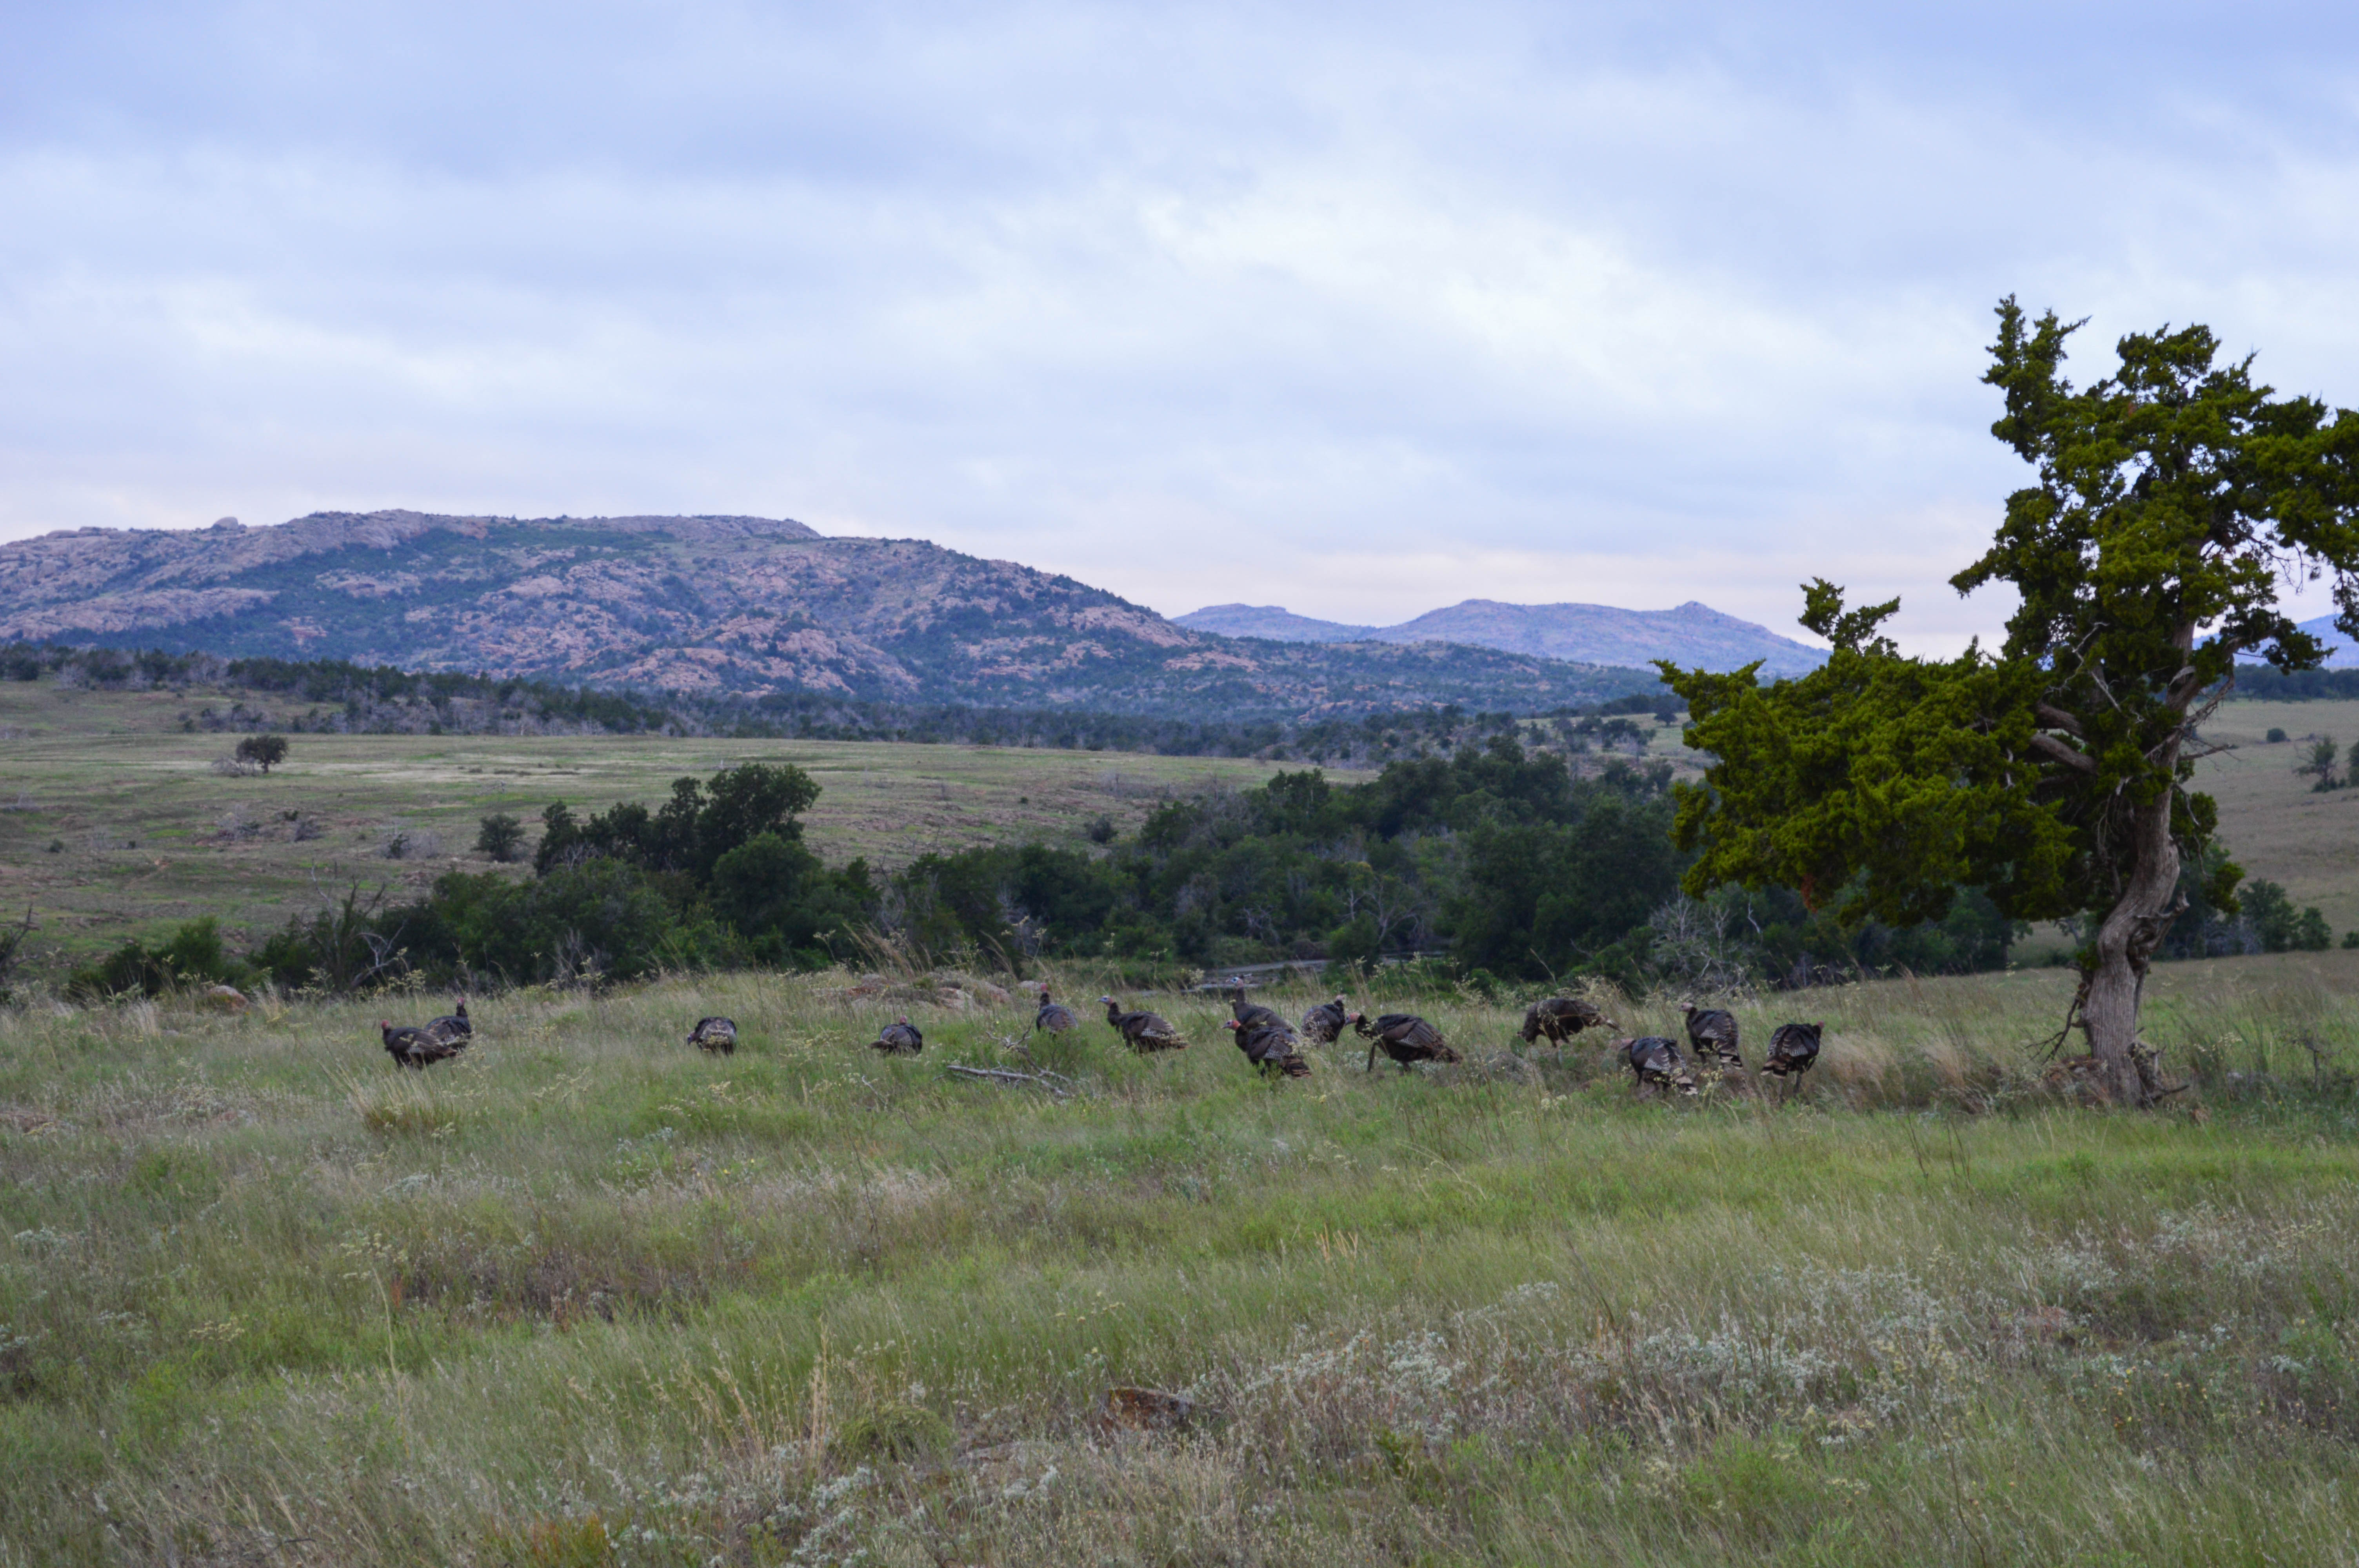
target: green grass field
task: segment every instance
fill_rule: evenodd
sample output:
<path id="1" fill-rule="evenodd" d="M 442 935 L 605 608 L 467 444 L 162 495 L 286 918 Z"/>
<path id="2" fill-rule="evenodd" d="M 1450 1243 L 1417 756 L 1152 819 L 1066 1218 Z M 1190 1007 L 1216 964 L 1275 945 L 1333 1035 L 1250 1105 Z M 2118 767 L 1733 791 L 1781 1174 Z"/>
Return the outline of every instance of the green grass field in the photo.
<path id="1" fill-rule="evenodd" d="M 533 990 L 478 1000 L 473 1050 L 419 1077 L 389 1066 L 371 1022 L 437 1010 L 434 998 L 260 1005 L 235 1018 L 166 1004 L 0 1013 L 0 1562 L 187 1563 L 2350 1563 L 2359 1533 L 2351 1439 L 2359 1422 L 2359 1159 L 2347 1072 L 2359 1034 L 2359 953 L 2180 964 L 2157 972 L 2150 1035 L 2202 1084 L 2161 1115 L 2077 1109 L 2040 1089 L 2036 1038 L 2055 1026 L 2067 979 L 2052 971 L 1850 987 L 1802 999 L 1829 1026 L 1826 1063 L 1794 1102 L 1636 1103 L 1593 1046 L 1521 1062 L 1506 1052 L 1516 1013 L 1462 1000 L 1419 1002 L 1468 1054 L 1465 1068 L 1366 1075 L 1353 1050 L 1317 1050 L 1310 1080 L 1264 1085 L 1226 1043 L 1211 1001 L 1160 1000 L 1196 1047 L 1151 1061 L 1121 1052 L 1101 1022 L 1020 1054 L 1030 1009 L 847 996 L 848 976 L 727 976 L 602 994 Z M 1108 1389 L 1135 1384 L 1198 1400 L 1190 1429 L 1148 1433 L 1093 1425 Z M 949 1060 L 1060 1072 L 1069 1096 L 953 1079 Z M 880 1060 L 861 1044 L 897 1011 L 928 1031 L 921 1058 Z M 680 1040 L 708 1010 L 745 1026 L 735 1058 L 707 1059 Z M 1621 1010 L 1625 1027 L 1669 1032 L 1669 1001 Z M 1753 1045 L 1788 1011 L 1742 1009 Z"/>
<path id="2" fill-rule="evenodd" d="M 1828 1021 L 1826 1062 L 1791 1102 L 1635 1103 L 1599 1045 L 1518 1059 L 1514 1010 L 1465 996 L 1416 999 L 1470 1061 L 1408 1076 L 1322 1049 L 1306 1082 L 1258 1082 L 1198 997 L 1152 997 L 1196 1046 L 1136 1060 L 1102 1025 L 1028 1044 L 1029 1004 L 906 974 L 861 997 L 851 975 L 686 977 L 611 992 L 531 989 L 476 1000 L 477 1045 L 420 1077 L 389 1065 L 373 1022 L 441 1011 L 440 998 L 258 999 L 238 1017 L 175 999 L 75 1011 L 35 996 L 0 1019 L 0 1568 L 38 1563 L 570 1564 L 2173 1563 L 2358 1563 L 2359 951 L 2161 966 L 2150 982 L 2148 1036 L 2193 1087 L 2158 1115 L 2081 1108 L 2041 1079 L 2071 979 L 2058 969 L 1853 986 L 1739 1007 L 1750 1044 L 1796 1015 Z M 315 874 L 427 879 L 464 857 L 482 813 L 658 797 L 673 777 L 750 755 L 798 761 L 823 783 L 812 839 L 888 863 L 995 836 L 1073 839 L 1102 811 L 1127 827 L 1165 793 L 1257 780 L 1269 764 L 952 748 L 628 740 L 304 737 L 269 779 L 212 774 L 234 737 L 181 732 L 182 697 L 7 686 L 0 711 L 0 897 L 36 903 L 54 961 L 203 912 L 255 933 L 309 903 Z M 2287 746 L 2248 745 L 2203 763 L 2239 860 L 2345 925 L 2358 921 L 2359 792 L 2311 795 Z M 2212 735 L 2359 731 L 2359 704 L 2229 707 Z M 1184 1393 L 1200 1410 L 1184 1431 L 1141 1433 L 1095 1419 L 1112 1388 Z M 921 1058 L 886 1061 L 862 1044 L 903 1011 L 928 1032 Z M 745 1026 L 734 1058 L 705 1058 L 681 1038 L 709 1011 Z M 949 1061 L 1061 1075 L 1066 1093 L 955 1078 Z M 1676 1033 L 1675 998 L 1614 1004 L 1628 1032 Z M 425 860 L 375 858 L 394 822 L 443 840 Z M 1057 973 L 1060 994 L 1094 997 L 1100 976 Z"/>
<path id="3" fill-rule="evenodd" d="M 179 716 L 209 705 L 227 709 L 229 694 L 110 693 L 0 682 L 0 912 L 36 908 L 41 927 L 31 946 L 53 968 L 108 947 L 126 935 L 210 914 L 220 916 L 234 947 L 253 942 L 353 879 L 418 890 L 451 867 L 488 868 L 473 849 L 481 816 L 505 810 L 538 831 L 539 811 L 554 798 L 596 811 L 621 800 L 661 801 L 675 779 L 752 758 L 795 762 L 813 774 L 824 791 L 807 822 L 810 843 L 832 862 L 860 855 L 894 868 L 927 852 L 997 840 L 1076 842 L 1102 814 L 1128 831 L 1161 799 L 1213 786 L 1251 787 L 1285 765 L 1245 760 L 888 743 L 726 741 L 607 737 L 294 736 L 289 759 L 266 777 L 223 777 L 210 766 L 233 750 L 236 734 L 182 732 Z M 414 850 L 400 861 L 384 858 L 389 832 L 408 833 Z M 320 836 L 298 838 L 299 818 Z"/>

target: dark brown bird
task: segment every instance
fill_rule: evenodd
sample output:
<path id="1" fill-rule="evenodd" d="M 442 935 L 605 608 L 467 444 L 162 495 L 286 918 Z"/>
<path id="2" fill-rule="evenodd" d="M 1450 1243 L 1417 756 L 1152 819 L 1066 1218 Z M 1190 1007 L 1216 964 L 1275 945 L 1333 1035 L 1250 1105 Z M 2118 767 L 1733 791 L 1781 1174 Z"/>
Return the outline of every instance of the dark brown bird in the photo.
<path id="1" fill-rule="evenodd" d="M 871 1043 L 871 1048 L 886 1054 L 897 1055 L 916 1055 L 923 1049 L 922 1033 L 903 1015 L 896 1022 L 882 1029 L 876 1040 Z"/>
<path id="2" fill-rule="evenodd" d="M 1134 1050 L 1143 1054 L 1159 1051 L 1186 1048 L 1188 1044 L 1169 1022 L 1150 1011 L 1125 1011 L 1109 997 L 1101 997 L 1107 1010 L 1107 1021 Z"/>
<path id="3" fill-rule="evenodd" d="M 1040 1004 L 1036 1018 L 1036 1033 L 1044 1030 L 1055 1036 L 1079 1026 L 1080 1020 L 1071 1009 L 1051 1000 L 1049 987 L 1043 985 L 1040 993 Z"/>
<path id="4" fill-rule="evenodd" d="M 1372 1071 L 1375 1051 L 1380 1047 L 1405 1073 L 1413 1063 L 1422 1061 L 1458 1063 L 1462 1059 L 1446 1042 L 1439 1030 L 1419 1016 L 1405 1014 L 1380 1015 L 1372 1028 L 1364 1014 L 1353 1015 L 1354 1031 L 1371 1041 L 1365 1071 Z"/>
<path id="5" fill-rule="evenodd" d="M 1274 1073 L 1291 1077 L 1307 1077 L 1312 1070 L 1299 1052 L 1294 1030 L 1281 1022 L 1274 1025 L 1251 1025 L 1234 1021 L 1224 1021 L 1223 1027 L 1233 1032 L 1241 1052 L 1266 1076 Z"/>
<path id="6" fill-rule="evenodd" d="M 1697 1092 L 1694 1075 L 1673 1041 L 1661 1037 L 1642 1037 L 1629 1041 L 1624 1050 L 1635 1077 L 1634 1091 L 1668 1088 L 1690 1097 Z"/>
<path id="7" fill-rule="evenodd" d="M 1242 979 L 1232 981 L 1234 990 L 1231 998 L 1234 1018 L 1239 1023 L 1256 1028 L 1275 1028 L 1284 1031 L 1290 1038 L 1293 1033 L 1292 1026 L 1287 1024 L 1281 1016 L 1271 1008 L 1248 1001 Z"/>
<path id="8" fill-rule="evenodd" d="M 430 1064 L 452 1058 L 466 1048 L 467 1040 L 444 1041 L 437 1039 L 425 1029 L 394 1025 L 381 1019 L 380 1027 L 385 1048 L 397 1065 L 420 1070 Z"/>
<path id="9" fill-rule="evenodd" d="M 427 1033 L 438 1040 L 446 1043 L 454 1041 L 468 1042 L 472 1040 L 472 1027 L 464 998 L 461 997 L 452 1014 L 431 1019 L 424 1027 Z"/>
<path id="10" fill-rule="evenodd" d="M 698 1046 L 710 1054 L 734 1054 L 737 1038 L 737 1027 L 732 1019 L 720 1016 L 708 1016 L 699 1020 L 688 1037 L 688 1043 Z"/>
<path id="11" fill-rule="evenodd" d="M 1718 1065 L 1725 1069 L 1743 1070 L 1744 1065 L 1740 1052 L 1738 1022 L 1731 1012 L 1718 1009 L 1701 1010 L 1687 1003 L 1683 1008 L 1688 1036 L 1700 1065 Z"/>
<path id="12" fill-rule="evenodd" d="M 1819 1055 L 1824 1024 L 1821 1023 L 1784 1023 L 1774 1032 L 1762 1070 L 1767 1074 L 1783 1077 L 1790 1076 L 1797 1077 L 1813 1065 Z"/>
<path id="13" fill-rule="evenodd" d="M 1542 1037 L 1560 1048 L 1566 1039 L 1589 1027 L 1608 1026 L 1614 1022 L 1593 1005 L 1577 998 L 1553 997 L 1533 1002 L 1527 1008 L 1520 1036 L 1528 1046 Z"/>
<path id="14" fill-rule="evenodd" d="M 1301 1022 L 1301 1033 L 1319 1044 L 1331 1044 L 1334 1043 L 1352 1021 L 1352 1016 L 1345 1004 L 1345 998 L 1339 995 L 1330 1001 L 1317 1005 L 1307 1011 Z"/>

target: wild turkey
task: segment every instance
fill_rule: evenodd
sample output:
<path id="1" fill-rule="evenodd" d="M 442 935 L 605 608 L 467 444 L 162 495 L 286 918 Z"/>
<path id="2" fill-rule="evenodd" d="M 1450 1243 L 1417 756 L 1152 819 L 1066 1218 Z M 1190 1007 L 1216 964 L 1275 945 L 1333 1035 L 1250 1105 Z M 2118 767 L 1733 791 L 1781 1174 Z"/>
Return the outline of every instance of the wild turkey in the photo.
<path id="1" fill-rule="evenodd" d="M 430 1064 L 452 1058 L 465 1049 L 468 1043 L 465 1039 L 448 1041 L 437 1039 L 425 1029 L 394 1025 L 381 1019 L 380 1027 L 385 1048 L 397 1065 L 420 1071 Z"/>
<path id="2" fill-rule="evenodd" d="M 1125 1011 L 1109 997 L 1101 997 L 1107 1010 L 1107 1021 L 1134 1050 L 1143 1054 L 1159 1051 L 1186 1048 L 1188 1044 L 1169 1022 L 1150 1011 Z"/>
<path id="3" fill-rule="evenodd" d="M 1294 1031 L 1281 1022 L 1275 1024 L 1249 1024 L 1234 1021 L 1224 1021 L 1223 1027 L 1233 1032 L 1240 1050 L 1266 1076 L 1275 1072 L 1289 1077 L 1303 1077 L 1310 1075 L 1310 1066 L 1299 1054 Z"/>
<path id="4" fill-rule="evenodd" d="M 1635 1077 L 1634 1093 L 1653 1089 L 1672 1089 L 1681 1094 L 1693 1096 L 1697 1091 L 1694 1075 L 1673 1041 L 1661 1037 L 1641 1037 L 1629 1041 L 1624 1050 Z"/>
<path id="5" fill-rule="evenodd" d="M 1439 1030 L 1419 1016 L 1405 1014 L 1380 1015 L 1372 1029 L 1364 1014 L 1353 1014 L 1353 1022 L 1355 1032 L 1371 1041 L 1365 1071 L 1372 1071 L 1375 1054 L 1379 1046 L 1405 1073 L 1414 1062 L 1426 1061 L 1457 1064 L 1463 1059 L 1447 1044 Z"/>
<path id="6" fill-rule="evenodd" d="M 1232 980 L 1234 989 L 1231 998 L 1234 1018 L 1240 1023 L 1252 1028 L 1275 1028 L 1285 1031 L 1290 1038 L 1294 1031 L 1275 1010 L 1247 1000 L 1243 981 Z"/>
<path id="7" fill-rule="evenodd" d="M 459 1000 L 453 1013 L 430 1020 L 424 1027 L 427 1033 L 439 1041 L 446 1043 L 454 1041 L 468 1042 L 472 1040 L 472 1026 L 463 997 Z"/>
<path id="8" fill-rule="evenodd" d="M 871 1048 L 882 1054 L 893 1055 L 916 1055 L 923 1050 L 922 1033 L 903 1015 L 896 1022 L 882 1029 L 876 1040 L 871 1043 Z"/>
<path id="9" fill-rule="evenodd" d="M 1553 997 L 1533 1002 L 1527 1008 L 1520 1034 L 1527 1046 L 1543 1037 L 1560 1048 L 1565 1039 L 1589 1027 L 1610 1025 L 1613 1022 L 1593 1004 L 1577 998 Z"/>
<path id="10" fill-rule="evenodd" d="M 1044 1030 L 1055 1036 L 1079 1026 L 1080 1020 L 1071 1009 L 1051 1000 L 1049 987 L 1042 985 L 1040 992 L 1040 1004 L 1036 1018 L 1036 1033 Z"/>
<path id="11" fill-rule="evenodd" d="M 1683 1007 L 1689 1041 L 1696 1051 L 1699 1066 L 1716 1065 L 1724 1069 L 1743 1071 L 1744 1065 L 1739 1048 L 1739 1025 L 1732 1013 L 1718 1009 L 1700 1010 L 1690 1003 Z"/>
<path id="12" fill-rule="evenodd" d="M 1301 1022 L 1301 1033 L 1316 1043 L 1322 1044 L 1333 1044 L 1352 1021 L 1352 1016 L 1345 1005 L 1345 998 L 1339 995 L 1328 1002 L 1317 1005 L 1307 1011 Z"/>
<path id="13" fill-rule="evenodd" d="M 1813 1065 L 1819 1055 L 1824 1024 L 1821 1023 L 1783 1023 L 1774 1032 L 1762 1070 L 1767 1074 L 1783 1077 L 1790 1076 L 1797 1077 Z"/>
<path id="14" fill-rule="evenodd" d="M 708 1016 L 699 1020 L 688 1037 L 688 1043 L 697 1046 L 711 1054 L 733 1055 L 737 1038 L 737 1027 L 732 1019 L 719 1016 Z"/>

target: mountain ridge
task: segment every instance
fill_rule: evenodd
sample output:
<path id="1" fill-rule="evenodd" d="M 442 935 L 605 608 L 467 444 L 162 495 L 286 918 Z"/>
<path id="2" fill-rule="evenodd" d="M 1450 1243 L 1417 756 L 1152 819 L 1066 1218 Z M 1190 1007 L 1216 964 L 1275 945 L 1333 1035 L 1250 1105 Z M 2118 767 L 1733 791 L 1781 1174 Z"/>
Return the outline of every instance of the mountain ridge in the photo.
<path id="1" fill-rule="evenodd" d="M 347 660 L 421 671 L 459 670 L 647 690 L 758 695 L 805 691 L 866 699 L 1085 708 L 1121 713 L 1303 717 L 1438 705 L 1543 710 L 1658 689 L 1653 673 L 1447 643 L 1321 645 L 1237 640 L 1175 625 L 1152 611 L 1063 575 L 966 555 L 923 541 L 822 535 L 793 520 L 725 516 L 532 519 L 388 511 L 324 513 L 255 529 L 230 519 L 195 531 L 79 529 L 0 545 L 0 637 L 235 655 Z"/>
<path id="2" fill-rule="evenodd" d="M 1362 641 L 1394 643 L 1443 642 L 1538 656 L 1635 667 L 1660 658 L 1723 671 L 1760 659 L 1768 676 L 1802 675 L 1824 663 L 1826 653 L 1693 600 L 1667 611 L 1650 611 L 1578 603 L 1525 605 L 1484 599 L 1471 599 L 1389 627 L 1358 626 L 1299 616 L 1277 606 L 1219 605 L 1171 618 L 1174 624 L 1231 635 L 1325 643 Z"/>

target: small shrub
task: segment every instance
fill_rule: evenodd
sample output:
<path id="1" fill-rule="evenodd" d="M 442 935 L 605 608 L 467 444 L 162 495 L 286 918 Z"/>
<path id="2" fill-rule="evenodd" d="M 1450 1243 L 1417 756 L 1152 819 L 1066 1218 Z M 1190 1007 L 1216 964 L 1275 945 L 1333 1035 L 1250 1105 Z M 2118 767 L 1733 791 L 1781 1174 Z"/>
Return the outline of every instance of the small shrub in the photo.
<path id="1" fill-rule="evenodd" d="M 943 1418 L 921 1407 L 889 1403 L 852 1418 L 838 1433 L 831 1446 L 831 1456 L 841 1466 L 880 1461 L 908 1464 L 939 1461 L 950 1453 L 953 1432 Z"/>
<path id="2" fill-rule="evenodd" d="M 1087 838 L 1093 843 L 1103 845 L 1111 843 L 1118 835 L 1118 828 L 1110 815 L 1101 814 L 1090 822 L 1085 829 Z"/>
<path id="3" fill-rule="evenodd" d="M 506 813 L 495 813 L 481 818 L 474 849 L 498 863 L 509 863 L 520 859 L 525 838 L 525 830 L 516 817 Z"/>
<path id="4" fill-rule="evenodd" d="M 148 949 L 137 937 L 127 940 L 101 962 L 73 971 L 68 982 L 69 993 L 89 1000 L 134 993 L 153 997 L 176 988 L 196 984 L 236 984 L 247 977 L 247 966 L 224 951 L 216 917 L 206 916 L 181 925 L 158 948 Z"/>
<path id="5" fill-rule="evenodd" d="M 2266 740 L 2268 744 L 2285 743 L 2288 739 L 2288 733 L 2282 727 L 2272 727 L 2267 731 Z"/>
<path id="6" fill-rule="evenodd" d="M 2340 945 L 2343 949 L 2359 949 L 2359 929 L 2354 929 L 2344 934 Z"/>

